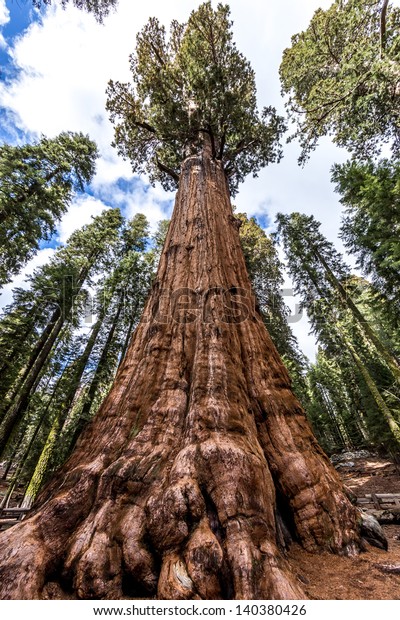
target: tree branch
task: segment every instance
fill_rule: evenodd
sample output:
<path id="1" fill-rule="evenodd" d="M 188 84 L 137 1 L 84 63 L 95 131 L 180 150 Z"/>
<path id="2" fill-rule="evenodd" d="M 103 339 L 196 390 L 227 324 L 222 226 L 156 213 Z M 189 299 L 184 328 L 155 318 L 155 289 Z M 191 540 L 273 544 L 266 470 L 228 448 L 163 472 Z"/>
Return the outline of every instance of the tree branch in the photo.
<path id="1" fill-rule="evenodd" d="M 163 58 L 161 56 L 158 50 L 154 44 L 150 40 L 150 47 L 154 53 L 161 67 L 163 67 L 165 66 L 165 62 Z"/>
<path id="2" fill-rule="evenodd" d="M 222 160 L 223 154 L 224 153 L 225 141 L 226 137 L 224 132 L 221 137 L 219 151 L 217 159 L 220 160 Z"/>
<path id="3" fill-rule="evenodd" d="M 389 0 L 384 0 L 383 3 L 381 11 L 380 20 L 380 37 L 381 49 L 380 54 L 381 58 L 383 57 L 386 45 L 386 21 L 388 4 Z"/>
<path id="4" fill-rule="evenodd" d="M 132 122 L 136 126 L 144 129 L 157 136 L 157 133 L 155 128 L 145 121 L 139 121 L 135 119 L 136 112 L 136 108 L 135 107 L 130 100 L 123 96 L 124 95 L 119 94 L 119 98 L 130 108 L 134 111 L 133 116 L 134 117 Z"/>
<path id="5" fill-rule="evenodd" d="M 257 142 L 257 138 L 255 138 L 247 142 L 244 140 L 242 140 L 238 143 L 236 147 L 230 155 L 228 154 L 225 164 L 227 164 L 229 169 L 229 166 L 237 156 Z"/>
<path id="6" fill-rule="evenodd" d="M 133 122 L 136 127 L 142 128 L 157 136 L 157 133 L 155 128 L 146 122 L 144 121 L 142 122 L 134 120 Z"/>
<path id="7" fill-rule="evenodd" d="M 172 177 L 177 184 L 179 184 L 179 180 L 180 176 L 171 168 L 167 166 L 160 161 L 156 155 L 156 160 L 157 166 L 161 172 L 163 172 L 167 174 Z"/>

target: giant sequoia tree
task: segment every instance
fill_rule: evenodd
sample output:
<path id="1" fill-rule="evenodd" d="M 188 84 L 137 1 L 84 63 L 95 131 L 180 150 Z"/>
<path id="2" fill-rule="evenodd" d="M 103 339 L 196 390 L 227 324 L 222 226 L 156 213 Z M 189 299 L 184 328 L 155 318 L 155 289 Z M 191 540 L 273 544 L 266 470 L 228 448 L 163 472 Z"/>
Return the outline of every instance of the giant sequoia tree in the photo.
<path id="1" fill-rule="evenodd" d="M 319 447 L 291 390 L 287 373 L 256 310 L 238 236 L 239 223 L 232 211 L 229 193 L 245 175 L 280 157 L 277 140 L 283 125 L 272 109 L 257 113 L 253 71 L 233 43 L 228 8 L 221 5 L 214 12 L 208 2 L 192 13 L 186 25 L 173 22 L 168 41 L 163 28 L 153 18 L 139 35 L 136 52 L 132 59 L 133 85 L 110 84 L 108 105 L 116 122 L 116 144 L 137 171 L 146 171 L 167 185 L 179 183 L 176 202 L 155 281 L 140 322 L 110 392 L 94 420 L 88 426 L 66 464 L 41 493 L 29 518 L 1 536 L 0 587 L 3 598 L 38 598 L 71 589 L 78 598 L 120 598 L 154 595 L 165 599 L 270 598 L 303 598 L 301 587 L 283 554 L 290 533 L 308 550 L 356 553 L 361 541 L 359 512 L 348 501 L 338 476 Z"/>

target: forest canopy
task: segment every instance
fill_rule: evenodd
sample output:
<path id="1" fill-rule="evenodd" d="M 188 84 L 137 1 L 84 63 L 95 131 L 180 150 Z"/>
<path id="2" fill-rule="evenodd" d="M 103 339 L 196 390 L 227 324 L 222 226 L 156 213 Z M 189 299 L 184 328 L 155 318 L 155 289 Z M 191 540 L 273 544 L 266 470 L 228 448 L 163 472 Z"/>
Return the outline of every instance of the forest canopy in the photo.
<path id="1" fill-rule="evenodd" d="M 308 157 L 321 136 L 328 135 L 340 146 L 346 148 L 356 157 L 369 158 L 380 153 L 384 144 L 389 144 L 395 157 L 400 155 L 400 72 L 399 68 L 400 52 L 400 9 L 386 0 L 336 0 L 328 10 L 317 9 L 306 31 L 293 35 L 291 47 L 285 50 L 280 70 L 283 95 L 287 96 L 286 107 L 289 115 L 296 126 L 295 136 L 302 146 L 301 161 Z"/>
<path id="2" fill-rule="evenodd" d="M 151 18 L 137 37 L 136 53 L 130 56 L 131 84 L 110 81 L 107 92 L 108 96 L 107 105 L 112 122 L 116 125 L 114 142 L 119 154 L 130 161 L 135 173 L 148 173 L 152 182 L 159 180 L 165 189 L 176 189 L 182 160 L 198 150 L 200 144 L 206 139 L 210 140 L 213 156 L 223 163 L 232 193 L 236 192 L 239 184 L 250 172 L 255 176 L 260 169 L 269 163 L 280 159 L 282 152 L 278 141 L 285 128 L 285 123 L 273 107 L 265 107 L 259 112 L 257 108 L 255 77 L 249 62 L 237 49 L 233 39 L 229 7 L 220 3 L 214 12 L 209 1 L 190 14 L 187 24 L 172 21 L 169 34 L 156 18 Z"/>

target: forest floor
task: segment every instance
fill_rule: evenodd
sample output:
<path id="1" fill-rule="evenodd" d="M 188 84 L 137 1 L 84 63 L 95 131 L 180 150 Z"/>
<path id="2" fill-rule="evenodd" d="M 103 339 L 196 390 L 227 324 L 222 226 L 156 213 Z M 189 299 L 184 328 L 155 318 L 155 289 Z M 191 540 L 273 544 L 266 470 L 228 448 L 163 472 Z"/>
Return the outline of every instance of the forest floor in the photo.
<path id="1" fill-rule="evenodd" d="M 289 562 L 303 585 L 304 592 L 310 599 L 333 600 L 400 600 L 400 524 L 382 525 L 388 541 L 388 552 L 367 545 L 367 551 L 354 558 L 334 556 L 328 553 L 317 555 L 306 552 L 298 544 L 293 544 L 288 555 Z M 400 470 L 389 460 L 372 455 L 358 457 L 354 454 L 336 464 L 337 469 L 346 485 L 358 498 L 371 493 L 400 493 Z M 398 567 L 399 573 L 388 573 L 383 569 L 387 567 Z"/>

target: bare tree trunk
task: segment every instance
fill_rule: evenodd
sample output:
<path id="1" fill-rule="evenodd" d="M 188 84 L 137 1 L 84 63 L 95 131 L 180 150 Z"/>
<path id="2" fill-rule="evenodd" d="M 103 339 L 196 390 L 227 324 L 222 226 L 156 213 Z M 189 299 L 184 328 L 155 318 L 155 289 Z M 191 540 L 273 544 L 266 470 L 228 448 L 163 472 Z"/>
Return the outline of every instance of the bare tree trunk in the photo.
<path id="1" fill-rule="evenodd" d="M 40 598 L 49 580 L 72 590 L 78 598 L 115 599 L 153 594 L 166 599 L 282 599 L 305 598 L 280 548 L 282 521 L 292 528 L 292 533 L 307 550 L 355 554 L 359 546 L 359 513 L 349 502 L 336 472 L 318 446 L 301 409 L 291 391 L 289 377 L 254 306 L 235 219 L 232 213 L 225 176 L 220 164 L 205 153 L 187 158 L 183 164 L 178 194 L 157 277 L 143 315 L 112 388 L 95 419 L 88 426 L 67 463 L 41 493 L 31 517 L 0 536 L 0 591 L 2 598 Z"/>
<path id="2" fill-rule="evenodd" d="M 110 350 L 124 305 L 124 300 L 123 295 L 121 295 L 111 324 L 110 329 L 94 374 L 91 380 L 87 393 L 84 394 L 84 403 L 77 417 L 78 418 L 75 429 L 68 443 L 68 454 L 70 454 L 83 431 L 90 419 L 90 414 L 94 398 L 99 387 L 106 368 L 110 361 L 109 358 Z"/>

